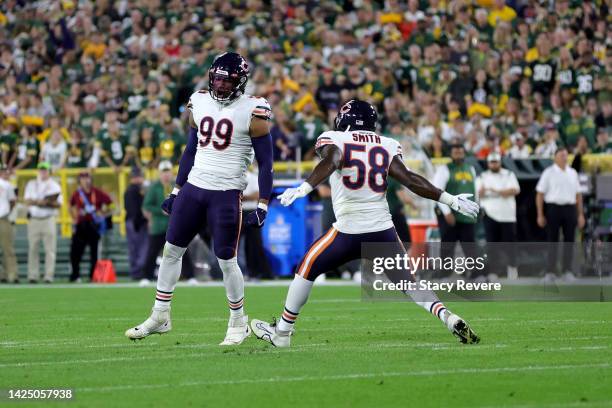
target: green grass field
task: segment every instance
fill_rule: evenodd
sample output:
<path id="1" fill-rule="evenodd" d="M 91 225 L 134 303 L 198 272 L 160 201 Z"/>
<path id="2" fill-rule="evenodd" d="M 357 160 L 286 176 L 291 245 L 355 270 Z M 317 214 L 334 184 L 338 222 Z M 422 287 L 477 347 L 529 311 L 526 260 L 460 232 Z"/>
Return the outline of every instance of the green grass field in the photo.
<path id="1" fill-rule="evenodd" d="M 291 349 L 275 349 L 252 337 L 239 347 L 223 348 L 216 346 L 224 337 L 227 311 L 222 287 L 180 287 L 175 291 L 172 332 L 133 343 L 122 336 L 125 329 L 147 318 L 154 295 L 154 288 L 0 288 L 0 387 L 5 395 L 8 388 L 73 388 L 75 399 L 51 404 L 78 407 L 183 407 L 435 407 L 595 407 L 612 406 L 612 303 L 455 303 L 446 305 L 467 319 L 483 339 L 480 345 L 462 346 L 436 319 L 412 303 L 361 302 L 359 287 L 333 287 L 317 286 L 300 317 Z M 248 287 L 246 309 L 250 316 L 265 319 L 281 313 L 286 287 Z M 42 406 L 50 403 L 40 402 L 14 406 Z M 1 405 L 13 406 L 4 396 Z"/>

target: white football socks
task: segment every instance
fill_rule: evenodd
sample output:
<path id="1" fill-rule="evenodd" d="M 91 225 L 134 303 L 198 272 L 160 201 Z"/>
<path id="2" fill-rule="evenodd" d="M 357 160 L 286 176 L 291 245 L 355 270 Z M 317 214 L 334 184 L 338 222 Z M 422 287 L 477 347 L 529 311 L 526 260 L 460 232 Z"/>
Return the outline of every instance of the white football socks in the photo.
<path id="1" fill-rule="evenodd" d="M 162 259 L 158 274 L 156 298 L 155 299 L 154 310 L 165 311 L 169 309 L 175 287 L 180 276 L 181 270 L 182 257 L 186 250 L 186 248 L 182 248 L 166 242 L 164 247 Z"/>
<path id="2" fill-rule="evenodd" d="M 237 257 L 234 257 L 228 260 L 218 259 L 219 265 L 223 273 L 223 280 L 226 291 L 226 294 L 230 311 L 230 318 L 236 318 L 244 315 L 244 279 L 240 268 L 237 261 Z"/>
<path id="3" fill-rule="evenodd" d="M 294 279 L 290 285 L 286 299 L 284 311 L 278 323 L 278 329 L 281 331 L 288 332 L 292 330 L 296 319 L 308 298 L 314 282 L 308 280 L 299 275 L 295 275 Z"/>
<path id="4" fill-rule="evenodd" d="M 431 313 L 445 323 L 446 313 L 444 313 L 447 309 L 434 292 L 429 290 L 416 290 L 412 291 L 406 291 L 405 293 L 410 296 L 415 303 Z"/>

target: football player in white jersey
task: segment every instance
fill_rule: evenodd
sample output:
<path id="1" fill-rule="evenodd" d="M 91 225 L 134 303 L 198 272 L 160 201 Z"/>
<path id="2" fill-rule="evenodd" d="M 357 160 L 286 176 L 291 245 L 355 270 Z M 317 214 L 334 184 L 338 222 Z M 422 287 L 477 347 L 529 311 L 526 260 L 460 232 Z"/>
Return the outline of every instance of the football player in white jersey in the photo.
<path id="1" fill-rule="evenodd" d="M 297 199 L 306 196 L 320 183 L 329 177 L 332 190 L 332 202 L 337 221 L 327 233 L 314 243 L 303 257 L 288 291 L 284 310 L 278 322 L 268 323 L 254 318 L 251 322 L 251 327 L 256 336 L 278 347 L 289 347 L 294 324 L 309 295 L 316 277 L 349 261 L 361 258 L 361 243 L 388 243 L 392 253 L 405 255 L 405 250 L 396 233 L 386 199 L 387 175 L 391 176 L 420 196 L 441 202 L 470 217 L 477 217 L 479 205 L 468 199 L 469 194 L 454 196 L 440 190 L 419 175 L 407 169 L 402 160 L 400 144 L 394 140 L 375 133 L 377 118 L 376 110 L 367 102 L 352 100 L 341 107 L 335 121 L 335 131 L 324 132 L 317 140 L 316 149 L 322 160 L 318 163 L 310 177 L 300 187 L 288 189 L 279 197 L 282 205 L 288 206 Z M 464 320 L 449 311 L 433 292 L 424 290 L 407 292 L 415 302 L 440 319 L 453 334 L 463 343 L 477 343 L 479 338 Z"/>
<path id="2" fill-rule="evenodd" d="M 226 337 L 219 345 L 239 345 L 250 335 L 248 317 L 244 312 L 244 279 L 237 262 L 236 254 L 242 220 L 241 200 L 243 191 L 247 184 L 245 172 L 255 156 L 259 167 L 259 201 L 257 210 L 250 214 L 246 222 L 250 225 L 262 226 L 267 213 L 267 205 L 272 191 L 272 141 L 269 132 L 271 108 L 265 99 L 244 94 L 249 71 L 247 61 L 237 53 L 228 52 L 216 58 L 209 71 L 209 91 L 198 91 L 191 96 L 188 106 L 190 110 L 190 132 L 187 146 L 181 158 L 175 188 L 162 205 L 162 209 L 170 215 L 162 261 L 159 270 L 155 302 L 151 316 L 143 323 L 126 331 L 126 336 L 131 339 L 140 339 L 154 333 L 165 333 L 171 329 L 170 306 L 175 286 L 180 274 L 182 256 L 191 240 L 207 224 L 213 236 L 214 251 L 222 271 L 229 307 L 230 315 Z"/>

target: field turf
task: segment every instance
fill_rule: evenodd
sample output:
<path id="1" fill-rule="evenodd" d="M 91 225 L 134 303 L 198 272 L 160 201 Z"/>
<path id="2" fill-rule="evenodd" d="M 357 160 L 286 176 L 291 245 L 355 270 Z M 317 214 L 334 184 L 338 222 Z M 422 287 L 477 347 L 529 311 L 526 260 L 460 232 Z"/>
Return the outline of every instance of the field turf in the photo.
<path id="1" fill-rule="evenodd" d="M 612 407 L 612 303 L 455 303 L 446 305 L 467 319 L 482 338 L 480 345 L 460 345 L 438 320 L 411 303 L 361 302 L 359 287 L 316 286 L 309 302 L 300 314 L 291 349 L 275 349 L 252 337 L 239 347 L 222 348 L 218 346 L 225 333 L 227 311 L 222 287 L 178 287 L 174 295 L 172 332 L 133 343 L 125 338 L 123 332 L 148 316 L 155 288 L 45 288 L 0 288 L 0 388 L 5 396 L 7 388 L 73 388 L 75 397 L 71 402 L 11 402 L 0 396 L 0 406 L 139 407 L 414 407 Z M 246 309 L 251 317 L 267 319 L 281 312 L 287 287 L 247 287 Z"/>

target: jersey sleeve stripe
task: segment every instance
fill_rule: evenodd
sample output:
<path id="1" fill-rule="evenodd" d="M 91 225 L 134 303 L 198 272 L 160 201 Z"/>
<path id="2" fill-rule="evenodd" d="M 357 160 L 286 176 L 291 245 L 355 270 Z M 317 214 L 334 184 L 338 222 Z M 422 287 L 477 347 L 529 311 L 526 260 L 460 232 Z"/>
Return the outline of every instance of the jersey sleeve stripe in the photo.
<path id="1" fill-rule="evenodd" d="M 254 108 L 252 112 L 252 116 L 260 119 L 267 120 L 271 120 L 272 114 L 271 110 L 267 106 L 259 105 Z"/>
<path id="2" fill-rule="evenodd" d="M 323 146 L 329 145 L 333 145 L 334 143 L 330 141 L 318 141 L 315 146 L 315 149 L 317 149 Z"/>
<path id="3" fill-rule="evenodd" d="M 266 120 L 271 120 L 271 115 L 253 114 L 252 116 L 259 119 Z"/>

